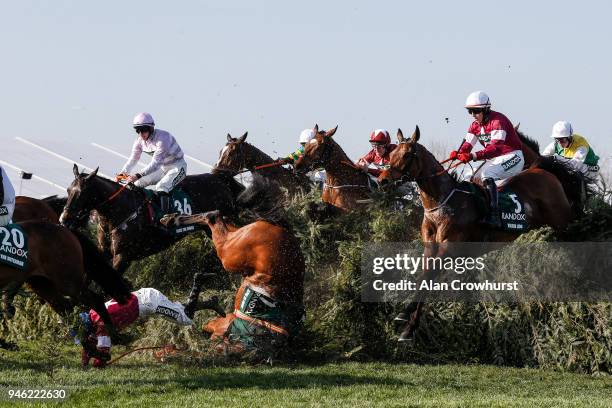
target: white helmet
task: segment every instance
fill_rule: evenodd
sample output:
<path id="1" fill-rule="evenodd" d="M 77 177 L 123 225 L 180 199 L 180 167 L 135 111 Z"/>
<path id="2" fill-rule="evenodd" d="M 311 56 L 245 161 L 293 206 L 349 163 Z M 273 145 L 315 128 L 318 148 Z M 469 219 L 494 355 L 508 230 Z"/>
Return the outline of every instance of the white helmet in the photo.
<path id="1" fill-rule="evenodd" d="M 136 115 L 133 120 L 133 126 L 136 127 L 145 126 L 149 126 L 153 127 L 155 124 L 153 118 L 151 114 L 145 112 L 141 112 Z"/>
<path id="2" fill-rule="evenodd" d="M 475 91 L 470 94 L 466 99 L 465 108 L 486 108 L 491 106 L 490 98 L 485 92 L 481 91 Z"/>
<path id="3" fill-rule="evenodd" d="M 313 129 L 304 129 L 300 134 L 299 139 L 299 143 L 307 143 L 315 137 L 315 133 L 314 133 Z"/>
<path id="4" fill-rule="evenodd" d="M 573 133 L 572 127 L 570 123 L 566 121 L 560 121 L 555 123 L 553 127 L 551 137 L 555 139 L 564 138 L 568 138 L 572 137 Z"/>

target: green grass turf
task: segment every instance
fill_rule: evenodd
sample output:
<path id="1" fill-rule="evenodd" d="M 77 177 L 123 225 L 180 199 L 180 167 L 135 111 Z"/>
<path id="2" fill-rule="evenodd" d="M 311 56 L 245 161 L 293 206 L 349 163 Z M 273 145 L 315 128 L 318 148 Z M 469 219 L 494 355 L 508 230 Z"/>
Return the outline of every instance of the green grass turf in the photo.
<path id="1" fill-rule="evenodd" d="M 172 363 L 163 364 L 145 356 L 127 357 L 105 370 L 92 369 L 84 370 L 79 367 L 79 348 L 60 346 L 41 349 L 39 343 L 26 343 L 16 352 L 0 351 L 0 389 L 6 396 L 7 388 L 67 388 L 70 394 L 69 400 L 48 405 L 93 407 L 132 406 L 144 407 L 189 406 L 245 407 L 342 406 L 360 407 L 381 406 L 396 406 L 400 407 L 421 406 L 435 407 L 444 406 L 501 406 L 547 407 L 570 406 L 612 407 L 612 376 L 592 376 L 531 369 L 518 369 L 487 366 L 469 366 L 451 365 L 427 366 L 403 364 L 369 363 L 345 363 L 314 366 L 228 366 L 224 367 L 194 366 Z M 0 406 L 14 406 L 2 395 Z"/>

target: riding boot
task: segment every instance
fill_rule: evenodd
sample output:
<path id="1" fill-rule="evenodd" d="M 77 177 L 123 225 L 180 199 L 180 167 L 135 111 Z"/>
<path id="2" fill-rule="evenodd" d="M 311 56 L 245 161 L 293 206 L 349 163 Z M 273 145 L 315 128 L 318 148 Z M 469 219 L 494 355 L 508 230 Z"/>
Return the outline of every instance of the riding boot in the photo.
<path id="1" fill-rule="evenodd" d="M 204 283 L 205 274 L 200 272 L 194 273 L 192 288 L 188 298 L 187 302 L 183 304 L 185 313 L 190 319 L 193 319 L 196 310 L 198 299 Z"/>
<path id="2" fill-rule="evenodd" d="M 207 309 L 215 311 L 218 315 L 222 317 L 226 317 L 225 309 L 220 305 L 219 300 L 217 296 L 212 296 L 212 297 L 200 302 L 197 302 L 196 310 L 202 310 Z"/>
<path id="3" fill-rule="evenodd" d="M 500 213 L 498 205 L 498 191 L 494 179 L 490 178 L 486 178 L 482 180 L 484 185 L 487 189 L 489 193 L 490 201 L 490 208 L 489 215 L 486 220 L 487 224 L 495 228 L 501 228 L 501 220 Z"/>
<path id="4" fill-rule="evenodd" d="M 156 194 L 159 196 L 160 202 L 160 207 L 161 211 L 164 215 L 168 213 L 170 208 L 170 194 L 164 191 L 160 191 Z"/>

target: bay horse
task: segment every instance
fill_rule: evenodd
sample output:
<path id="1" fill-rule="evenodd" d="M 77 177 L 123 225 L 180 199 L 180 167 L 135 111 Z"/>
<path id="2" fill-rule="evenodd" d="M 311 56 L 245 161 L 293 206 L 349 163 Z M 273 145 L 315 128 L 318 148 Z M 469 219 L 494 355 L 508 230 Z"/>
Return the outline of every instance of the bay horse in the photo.
<path id="1" fill-rule="evenodd" d="M 319 130 L 318 125 L 314 126 L 315 137 L 306 145 L 304 153 L 295 164 L 295 169 L 305 171 L 312 170 L 318 167 L 323 167 L 326 172 L 326 180 L 323 187 L 322 201 L 342 211 L 353 210 L 363 206 L 359 201 L 368 202 L 370 198 L 369 176 L 352 162 L 333 137 L 337 130 L 337 126 L 329 131 Z"/>
<path id="2" fill-rule="evenodd" d="M 59 216 L 61 209 L 59 212 L 50 205 L 47 198 L 42 200 L 25 196 L 16 196 L 15 209 L 13 215 L 13 222 L 19 222 L 27 220 L 36 220 L 47 221 L 51 223 L 59 223 Z"/>
<path id="3" fill-rule="evenodd" d="M 312 182 L 305 175 L 291 171 L 279 165 L 274 165 L 276 162 L 268 155 L 253 145 L 245 141 L 249 132 L 245 132 L 240 138 L 233 138 L 229 133 L 227 136 L 227 142 L 219 154 L 219 158 L 212 172 L 228 171 L 235 174 L 245 170 L 255 171 L 262 176 L 269 178 L 277 182 L 283 187 L 287 189 L 290 195 L 294 195 L 299 192 L 308 192 L 312 186 Z"/>
<path id="4" fill-rule="evenodd" d="M 80 173 L 75 163 L 73 170 L 75 178 L 68 189 L 68 198 L 60 219 L 61 223 L 72 229 L 87 221 L 91 211 L 96 210 L 99 219 L 98 232 L 98 246 L 105 253 L 110 254 L 113 267 L 122 275 L 131 262 L 161 251 L 182 238 L 169 233 L 159 226 L 150 223 L 147 205 L 147 196 L 144 189 L 132 185 L 124 186 L 116 182 L 97 175 L 97 169 L 89 174 Z M 192 201 L 192 212 L 199 212 L 218 209 L 231 214 L 235 209 L 235 200 L 244 187 L 227 174 L 208 174 L 189 175 L 177 186 L 187 193 Z"/>
<path id="5" fill-rule="evenodd" d="M 479 205 L 480 196 L 461 188 L 458 181 L 450 175 L 427 149 L 419 143 L 420 133 L 418 126 L 410 139 L 405 139 L 401 131 L 397 131 L 398 147 L 390 154 L 390 168 L 383 171 L 378 179 L 383 184 L 403 178 L 415 181 L 418 185 L 424 210 L 420 231 L 425 250 L 425 257 L 443 257 L 447 252 L 446 242 L 479 242 L 483 241 L 504 242 L 514 240 L 520 233 L 494 230 L 481 222 L 482 214 Z M 528 224 L 536 228 L 547 224 L 557 230 L 564 228 L 574 217 L 569 200 L 559 179 L 549 171 L 532 166 L 532 167 L 507 180 L 502 184 L 501 189 L 507 188 L 515 192 L 524 202 Z M 398 340 L 408 341 L 417 327 L 424 298 L 421 292 L 416 300 L 410 303 L 395 319 L 406 323 Z M 425 270 L 425 276 L 432 276 L 437 272 Z"/>
<path id="6" fill-rule="evenodd" d="M 269 339 L 276 351 L 299 333 L 304 312 L 303 304 L 305 264 L 299 241 L 279 214 L 282 206 L 277 203 L 282 193 L 277 184 L 256 174 L 252 183 L 239 198 L 242 208 L 250 208 L 254 221 L 244 226 L 235 225 L 218 210 L 190 216 L 168 216 L 162 221 L 168 225 L 202 224 L 210 228 L 216 252 L 225 270 L 231 273 L 241 274 L 243 278 L 235 297 L 233 312 L 221 318 L 217 318 L 206 323 L 202 329 L 214 339 L 222 341 L 218 351 L 224 350 L 239 353 L 246 350 L 265 350 Z"/>
<path id="7" fill-rule="evenodd" d="M 95 276 L 94 280 L 99 283 L 106 292 L 121 303 L 125 302 L 130 295 L 129 291 L 120 280 L 115 279 L 116 273 L 99 254 L 95 257 L 98 249 L 82 235 L 74 233 L 62 226 L 44 221 L 26 221 L 18 224 L 27 237 L 27 266 L 22 270 L 0 263 L 0 288 L 14 285 L 18 287 L 25 283 L 57 313 L 64 316 L 71 312 L 74 306 L 80 305 L 96 310 L 105 321 L 112 326 L 110 318 L 104 305 L 104 299 L 88 288 L 89 280 L 84 270 L 84 257 L 90 258 Z"/>

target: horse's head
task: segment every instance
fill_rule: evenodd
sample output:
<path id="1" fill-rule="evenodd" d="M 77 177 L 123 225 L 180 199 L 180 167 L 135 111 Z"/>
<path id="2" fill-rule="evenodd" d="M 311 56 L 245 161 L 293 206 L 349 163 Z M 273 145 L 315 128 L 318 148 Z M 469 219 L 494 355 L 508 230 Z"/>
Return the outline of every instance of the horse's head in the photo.
<path id="1" fill-rule="evenodd" d="M 307 143 L 303 154 L 297 161 L 294 166 L 296 170 L 304 171 L 308 171 L 318 167 L 325 167 L 332 159 L 337 145 L 331 137 L 336 133 L 338 126 L 328 131 L 320 130 L 319 129 L 317 124 L 313 129 L 315 137 Z"/>
<path id="2" fill-rule="evenodd" d="M 220 152 L 218 161 L 215 165 L 215 168 L 221 170 L 240 171 L 246 167 L 248 158 L 245 149 L 246 145 L 245 141 L 249 132 L 245 132 L 240 138 L 233 138 L 228 132 L 227 137 L 227 142 Z"/>
<path id="3" fill-rule="evenodd" d="M 417 125 L 415 131 L 409 139 L 405 139 L 400 128 L 397 133 L 398 145 L 390 154 L 389 169 L 384 170 L 378 178 L 381 185 L 384 185 L 392 181 L 400 179 L 405 179 L 405 181 L 414 180 L 421 175 L 423 168 L 421 161 L 422 151 L 423 147 L 417 143 L 420 137 L 420 131 Z"/>
<path id="4" fill-rule="evenodd" d="M 87 222 L 90 213 L 98 204 L 102 203 L 106 198 L 102 196 L 102 192 L 94 186 L 98 170 L 97 168 L 89 174 L 80 173 L 76 163 L 73 167 L 73 171 L 75 178 L 67 190 L 68 194 L 67 201 L 59 220 L 61 224 L 70 228 L 74 228 L 82 226 Z"/>

